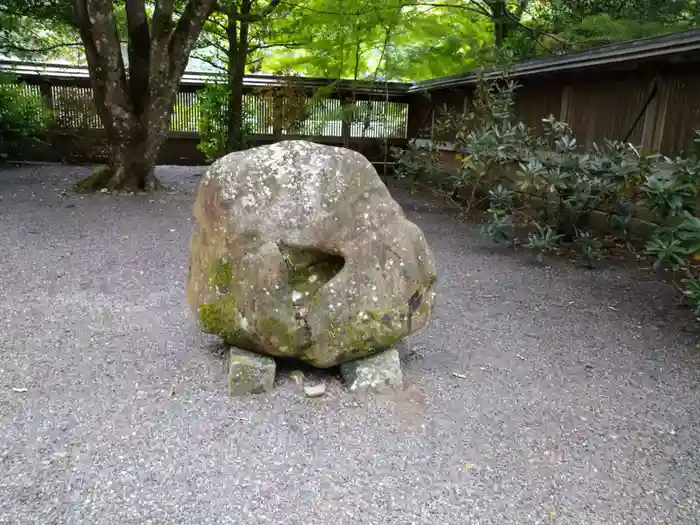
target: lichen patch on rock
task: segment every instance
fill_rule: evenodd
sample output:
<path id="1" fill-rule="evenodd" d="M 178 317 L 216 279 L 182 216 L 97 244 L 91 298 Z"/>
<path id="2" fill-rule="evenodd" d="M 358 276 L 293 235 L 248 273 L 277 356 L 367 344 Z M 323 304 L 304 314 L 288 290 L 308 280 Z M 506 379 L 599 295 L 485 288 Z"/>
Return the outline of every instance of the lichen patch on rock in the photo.
<path id="1" fill-rule="evenodd" d="M 349 150 L 302 141 L 286 141 L 226 155 L 213 164 L 202 178 L 194 210 L 197 228 L 190 241 L 189 303 L 202 330 L 218 335 L 230 344 L 262 354 L 298 358 L 322 369 L 377 353 L 425 326 L 433 308 L 436 269 L 433 255 L 420 229 L 408 220 L 368 160 L 360 154 Z"/>

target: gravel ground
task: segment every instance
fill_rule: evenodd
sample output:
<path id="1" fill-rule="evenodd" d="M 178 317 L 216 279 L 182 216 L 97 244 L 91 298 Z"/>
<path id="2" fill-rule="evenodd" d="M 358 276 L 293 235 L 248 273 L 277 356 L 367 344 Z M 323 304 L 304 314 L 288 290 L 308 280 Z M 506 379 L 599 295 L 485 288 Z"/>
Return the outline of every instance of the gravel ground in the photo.
<path id="1" fill-rule="evenodd" d="M 411 339 L 413 352 L 404 363 L 406 390 L 399 394 L 364 400 L 352 398 L 336 376 L 328 376 L 329 392 L 320 399 L 306 399 L 283 369 L 274 392 L 237 400 L 227 397 L 224 364 L 215 341 L 196 332 L 186 304 L 187 240 L 193 224 L 190 214 L 199 169 L 161 167 L 159 177 L 174 185 L 170 192 L 152 196 L 79 196 L 61 191 L 87 172 L 83 167 L 27 166 L 0 172 L 0 520 L 1 524 L 213 524 L 306 524 L 310 525 L 409 524 L 700 524 L 700 355 L 687 313 L 678 308 L 674 291 L 650 272 L 613 265 L 593 272 L 560 260 L 540 267 L 527 256 L 481 242 L 474 231 L 439 209 L 395 189 L 408 214 L 421 225 L 436 253 L 440 275 L 438 305 L 430 327 Z"/>

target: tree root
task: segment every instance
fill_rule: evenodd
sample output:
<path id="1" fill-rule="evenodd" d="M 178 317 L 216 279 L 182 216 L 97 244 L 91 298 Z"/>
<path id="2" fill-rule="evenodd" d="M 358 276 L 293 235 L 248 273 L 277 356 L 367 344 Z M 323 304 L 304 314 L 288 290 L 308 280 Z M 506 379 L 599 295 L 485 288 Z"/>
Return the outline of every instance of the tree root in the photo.
<path id="1" fill-rule="evenodd" d="M 112 170 L 107 166 L 100 166 L 95 169 L 91 175 L 84 179 L 82 179 L 75 184 L 75 189 L 80 193 L 89 193 L 98 192 L 103 189 L 107 189 L 112 177 Z"/>
<path id="2" fill-rule="evenodd" d="M 156 178 L 149 187 L 142 188 L 135 184 L 133 178 L 124 182 L 124 184 L 115 184 L 112 171 L 110 167 L 106 165 L 96 167 L 90 176 L 79 181 L 75 185 L 75 190 L 79 193 L 96 193 L 105 190 L 119 192 L 131 192 L 135 193 L 146 192 L 153 192 L 165 188 Z"/>

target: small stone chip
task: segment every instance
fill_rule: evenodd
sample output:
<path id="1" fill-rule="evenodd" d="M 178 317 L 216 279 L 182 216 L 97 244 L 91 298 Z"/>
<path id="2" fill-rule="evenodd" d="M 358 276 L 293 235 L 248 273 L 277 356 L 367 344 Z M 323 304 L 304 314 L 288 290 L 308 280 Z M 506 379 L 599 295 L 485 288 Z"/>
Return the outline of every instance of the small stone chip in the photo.
<path id="1" fill-rule="evenodd" d="M 308 384 L 304 386 L 304 391 L 307 397 L 314 398 L 319 397 L 325 394 L 326 390 L 326 384 L 322 382 L 314 385 L 308 385 Z"/>
<path id="2" fill-rule="evenodd" d="M 228 383 L 229 394 L 232 396 L 243 396 L 249 394 L 254 394 L 268 392 L 273 389 L 276 370 L 276 364 L 273 358 L 256 354 L 239 348 L 232 347 L 230 350 L 229 362 Z"/>
<path id="3" fill-rule="evenodd" d="M 303 372 L 299 370 L 294 370 L 290 375 L 291 378 L 297 385 L 302 386 L 304 382 L 304 374 Z"/>

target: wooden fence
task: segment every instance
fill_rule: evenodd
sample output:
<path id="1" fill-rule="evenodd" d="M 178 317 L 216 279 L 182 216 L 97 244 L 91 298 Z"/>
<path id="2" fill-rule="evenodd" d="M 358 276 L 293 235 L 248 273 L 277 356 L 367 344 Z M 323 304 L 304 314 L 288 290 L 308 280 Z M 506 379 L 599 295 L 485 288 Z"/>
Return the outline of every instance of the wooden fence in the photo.
<path id="1" fill-rule="evenodd" d="M 390 148 L 407 144 L 408 102 L 408 84 L 355 82 L 293 77 L 250 76 L 244 84 L 244 103 L 245 121 L 253 146 L 295 138 L 304 138 L 327 144 L 344 146 L 361 152 L 377 166 L 390 164 Z M 54 121 L 48 146 L 36 154 L 36 160 L 72 162 L 105 162 L 107 153 L 106 138 L 100 118 L 95 109 L 87 71 L 77 68 L 27 64 L 24 70 L 14 63 L 9 68 L 5 62 L 3 70 L 12 72 L 22 84 L 26 96 L 42 98 L 53 112 Z M 157 159 L 160 164 L 198 165 L 205 162 L 203 154 L 198 150 L 201 109 L 201 89 L 217 80 L 202 74 L 189 74 L 184 77 L 173 108 L 168 138 Z M 288 114 L 296 112 L 292 125 Z M 322 88 L 323 97 L 315 96 Z"/>

